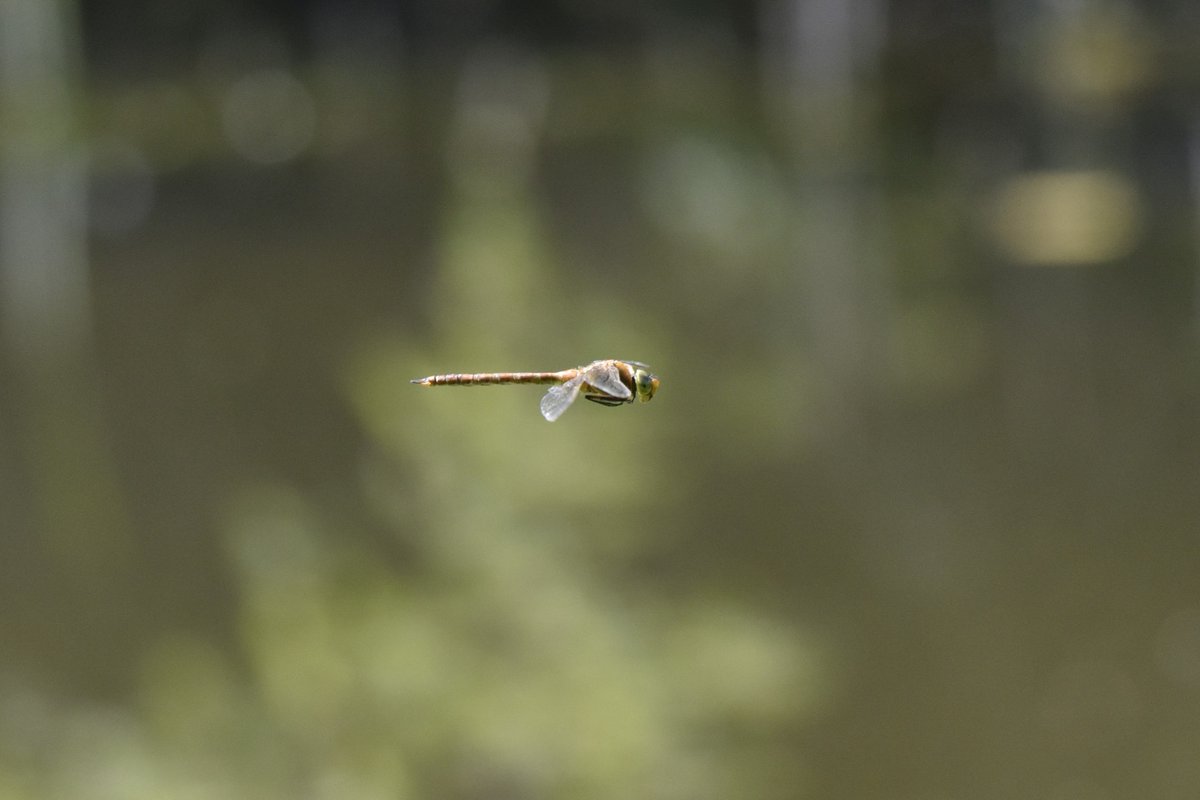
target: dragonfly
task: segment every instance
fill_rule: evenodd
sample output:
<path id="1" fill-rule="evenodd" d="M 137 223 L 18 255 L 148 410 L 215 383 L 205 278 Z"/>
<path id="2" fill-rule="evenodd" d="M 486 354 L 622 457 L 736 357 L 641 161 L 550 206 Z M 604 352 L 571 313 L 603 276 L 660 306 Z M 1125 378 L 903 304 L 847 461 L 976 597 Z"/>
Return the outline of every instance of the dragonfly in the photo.
<path id="1" fill-rule="evenodd" d="M 458 385 L 527 384 L 551 385 L 540 401 L 540 411 L 547 421 L 556 421 L 581 394 L 585 399 L 606 406 L 616 406 L 636 401 L 647 402 L 653 398 L 660 385 L 660 379 L 650 371 L 648 366 L 639 362 L 610 359 L 594 361 L 587 365 L 555 372 L 509 372 L 458 374 L 439 374 L 412 380 L 412 383 L 427 386 Z"/>

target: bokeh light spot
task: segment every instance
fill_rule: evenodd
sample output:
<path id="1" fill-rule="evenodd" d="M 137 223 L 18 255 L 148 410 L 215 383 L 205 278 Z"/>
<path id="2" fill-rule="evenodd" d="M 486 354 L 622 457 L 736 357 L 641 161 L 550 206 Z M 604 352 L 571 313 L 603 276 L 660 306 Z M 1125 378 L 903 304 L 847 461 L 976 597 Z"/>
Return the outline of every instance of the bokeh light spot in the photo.
<path id="1" fill-rule="evenodd" d="M 1001 189 L 992 208 L 991 226 L 996 242 L 1009 257 L 1019 264 L 1049 266 L 1089 265 L 1114 260 L 1127 254 L 1135 243 L 1140 224 L 1141 211 L 1137 193 L 1127 178 L 1113 171 L 1048 171 L 1017 176 Z"/>
<path id="2" fill-rule="evenodd" d="M 232 147 L 247 160 L 265 165 L 285 162 L 296 158 L 310 146 L 314 136 L 316 124 L 315 101 L 307 88 L 287 71 L 272 68 L 250 73 L 237 80 L 229 89 L 223 102 L 222 119 L 225 134 Z"/>

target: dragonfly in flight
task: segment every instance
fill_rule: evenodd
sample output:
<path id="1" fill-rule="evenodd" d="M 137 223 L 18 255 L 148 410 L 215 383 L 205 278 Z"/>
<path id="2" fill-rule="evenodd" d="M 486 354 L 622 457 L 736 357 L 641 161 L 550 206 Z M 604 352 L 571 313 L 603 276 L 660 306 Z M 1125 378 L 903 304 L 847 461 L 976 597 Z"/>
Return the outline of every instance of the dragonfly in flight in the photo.
<path id="1" fill-rule="evenodd" d="M 440 374 L 412 380 L 412 383 L 427 386 L 459 385 L 522 384 L 551 385 L 540 404 L 541 413 L 549 421 L 553 422 L 566 411 L 581 393 L 587 400 L 608 406 L 614 406 L 639 401 L 648 403 L 659 389 L 660 379 L 650 372 L 648 366 L 638 362 L 607 359 L 595 361 L 585 366 L 554 372 L 513 372 L 458 374 Z"/>

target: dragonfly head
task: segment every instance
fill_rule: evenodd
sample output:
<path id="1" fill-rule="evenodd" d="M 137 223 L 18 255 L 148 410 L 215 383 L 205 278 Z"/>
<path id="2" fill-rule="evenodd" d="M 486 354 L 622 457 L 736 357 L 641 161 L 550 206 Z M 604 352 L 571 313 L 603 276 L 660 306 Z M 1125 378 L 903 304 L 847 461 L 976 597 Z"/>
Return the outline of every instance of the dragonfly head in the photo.
<path id="1" fill-rule="evenodd" d="M 650 373 L 648 370 L 637 368 L 634 372 L 634 381 L 637 399 L 641 402 L 647 402 L 652 399 L 659 387 L 660 381 L 658 377 Z"/>

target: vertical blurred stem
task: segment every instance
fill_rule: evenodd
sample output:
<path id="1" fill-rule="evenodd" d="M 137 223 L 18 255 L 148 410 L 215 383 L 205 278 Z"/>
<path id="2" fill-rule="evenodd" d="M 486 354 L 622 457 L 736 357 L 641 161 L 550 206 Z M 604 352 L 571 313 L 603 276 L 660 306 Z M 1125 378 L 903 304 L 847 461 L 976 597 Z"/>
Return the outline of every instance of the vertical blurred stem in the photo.
<path id="1" fill-rule="evenodd" d="M 841 433 L 852 427 L 873 370 L 872 354 L 878 350 L 885 277 L 877 244 L 882 204 L 867 170 L 872 167 L 869 147 L 875 139 L 874 118 L 860 84 L 859 75 L 876 67 L 880 33 L 883 29 L 883 0 L 783 0 L 765 4 L 763 25 L 769 39 L 767 80 L 786 130 L 800 182 L 797 188 L 800 234 L 794 246 L 799 274 L 794 295 L 807 327 L 801 332 L 812 348 L 824 388 L 823 417 L 838 423 L 829 430 Z"/>
<path id="2" fill-rule="evenodd" d="M 1095 333 L 1089 330 L 1089 312 L 1096 283 L 1090 269 L 1046 270 L 1010 262 L 998 275 L 999 311 L 1007 319 L 1003 384 L 1007 428 L 1025 458 L 1040 457 L 1057 463 L 1064 436 L 1081 443 L 1097 441 L 1101 434 L 1099 398 L 1090 368 L 1094 362 Z M 998 66 L 1015 93 L 1023 117 L 1010 125 L 1016 159 L 1009 180 L 1040 170 L 1112 169 L 1115 153 L 1110 150 L 1111 135 L 1102 131 L 1106 114 L 1082 110 L 1090 104 L 1078 80 L 1049 74 L 1047 65 L 1061 63 L 1073 40 L 1087 37 L 1090 17 L 1100 6 L 1089 2 L 1060 3 L 1053 0 L 1002 0 L 995 4 Z M 1070 414 L 1047 413 L 1055 408 L 1070 408 Z"/>
<path id="3" fill-rule="evenodd" d="M 454 349 L 502 363 L 512 349 L 527 350 L 522 341 L 533 338 L 531 321 L 547 313 L 534 305 L 535 289 L 548 283 L 544 245 L 533 192 L 537 147 L 544 126 L 549 82 L 541 61 L 522 50 L 483 46 L 467 56 L 458 84 L 455 111 L 446 146 L 451 176 L 439 280 L 439 319 L 448 326 L 441 336 Z"/>
<path id="4" fill-rule="evenodd" d="M 1194 218 L 1194 230 L 1196 251 L 1200 252 L 1200 116 L 1192 121 L 1189 133 L 1189 156 L 1191 199 Z M 1192 310 L 1194 335 L 1200 341 L 1200 273 L 1194 278 L 1193 291 Z"/>
<path id="5" fill-rule="evenodd" d="M 17 405 L 16 424 L 23 433 L 25 483 L 31 490 L 24 509 L 52 562 L 78 580 L 112 578 L 127 547 L 115 478 L 105 442 L 97 383 L 91 358 L 86 245 L 86 176 L 76 117 L 79 42 L 75 4 L 66 0 L 0 0 L 0 315 L 6 359 L 16 375 L 8 394 Z"/>

